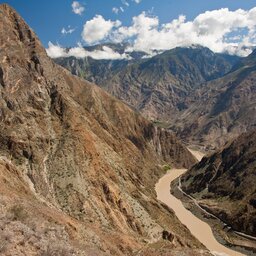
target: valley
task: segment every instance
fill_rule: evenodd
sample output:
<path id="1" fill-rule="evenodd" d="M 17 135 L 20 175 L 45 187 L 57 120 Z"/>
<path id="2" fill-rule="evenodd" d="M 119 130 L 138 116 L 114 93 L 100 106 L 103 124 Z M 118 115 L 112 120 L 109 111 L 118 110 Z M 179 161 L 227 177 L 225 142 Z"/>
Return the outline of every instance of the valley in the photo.
<path id="1" fill-rule="evenodd" d="M 209 155 L 230 143 L 239 135 L 251 131 L 251 137 L 255 136 L 254 128 L 256 124 L 255 86 L 255 51 L 247 57 L 242 58 L 225 55 L 216 55 L 203 47 L 192 47 L 185 49 L 176 49 L 162 53 L 148 60 L 119 61 L 111 62 L 95 61 L 106 68 L 114 68 L 106 73 L 110 76 L 97 81 L 101 87 L 153 120 L 156 126 L 172 131 L 187 145 L 196 145 L 197 149 L 204 150 Z M 208 235 L 211 239 L 202 243 L 206 245 L 215 245 L 209 250 L 214 251 L 213 247 L 229 251 L 229 255 L 240 255 L 233 251 L 225 248 L 221 244 L 241 251 L 246 255 L 254 255 L 252 250 L 255 250 L 254 239 L 245 239 L 250 237 L 250 232 L 242 229 L 241 225 L 249 225 L 252 230 L 254 226 L 254 211 L 252 206 L 245 206 L 243 215 L 235 211 L 243 209 L 243 200 L 253 200 L 255 186 L 251 183 L 251 191 L 245 188 L 239 189 L 242 184 L 250 184 L 249 178 L 255 182 L 255 167 L 253 159 L 255 152 L 252 138 L 248 137 L 243 141 L 250 146 L 230 150 L 224 158 L 213 164 L 201 161 L 201 172 L 195 171 L 195 179 L 201 178 L 208 180 L 209 173 L 205 172 L 209 168 L 217 168 L 226 157 L 232 159 L 232 151 L 251 153 L 248 164 L 245 163 L 244 168 L 251 168 L 251 175 L 239 167 L 236 179 L 234 170 L 229 177 L 221 177 L 226 184 L 239 179 L 233 190 L 226 192 L 224 198 L 218 191 L 205 194 L 205 188 L 192 194 L 201 202 L 197 205 L 209 215 L 206 217 L 196 209 L 184 198 L 180 195 L 175 193 L 198 218 L 209 223 L 210 228 L 207 224 Z M 85 73 L 81 76 L 86 78 L 88 70 L 97 64 L 90 64 L 90 58 L 85 67 L 83 60 L 68 58 L 55 60 L 65 67 L 68 62 L 72 72 L 80 76 L 82 69 Z M 180 169 L 173 178 L 167 175 L 160 184 L 165 192 L 161 192 L 161 201 L 170 204 L 171 199 L 177 202 L 168 192 L 168 183 L 185 172 Z M 137 80 L 137 85 L 143 85 L 150 83 L 151 90 L 157 90 L 158 94 L 151 103 L 149 108 L 144 108 L 149 101 L 144 98 L 143 103 L 136 104 L 141 96 L 147 97 L 149 91 L 138 87 L 134 83 L 133 79 Z M 227 69 L 220 69 L 222 73 L 217 72 L 212 76 L 205 72 L 206 61 L 209 65 L 224 65 Z M 191 189 L 198 190 L 202 185 L 198 183 L 191 184 L 191 175 L 194 167 L 186 173 L 188 181 L 184 185 L 190 184 Z M 241 166 L 242 157 L 235 154 L 234 159 L 226 164 L 233 167 L 233 162 Z M 236 223 L 241 223 L 234 227 L 235 232 L 225 232 L 225 226 Z M 199 75 L 189 63 L 193 63 L 201 73 L 202 80 L 199 79 Z M 216 172 L 212 176 L 209 184 L 219 177 L 220 173 Z M 220 223 L 211 219 L 211 214 L 221 218 Z M 98 72 L 90 75 L 89 79 L 98 79 Z M 202 242 L 207 236 L 198 236 L 191 232 Z M 235 216 L 230 217 L 227 207 L 232 207 L 231 211 Z M 182 212 L 181 207 L 175 213 L 179 217 Z M 126 91 L 120 91 L 124 83 L 126 83 Z M 165 87 L 170 83 L 176 86 L 175 90 L 171 87 Z M 228 224 L 223 225 L 227 218 L 231 218 Z M 176 71 L 167 65 L 176 65 Z M 166 90 L 172 94 L 161 95 Z M 116 80 L 122 72 L 122 80 Z M 198 160 L 202 159 L 202 154 L 198 153 Z M 213 196 L 214 192 L 216 200 L 209 200 Z M 236 198 L 231 193 L 239 193 Z M 190 225 L 197 220 L 189 220 Z M 243 239 L 238 233 L 245 234 Z M 208 73 L 214 66 L 209 66 Z M 129 81 L 124 82 L 129 75 Z M 183 93 L 178 92 L 182 87 Z M 237 204 L 242 205 L 236 209 Z M 190 152 L 195 155 L 195 150 Z M 172 122 L 168 121 L 171 116 Z M 132 100 L 133 96 L 136 101 Z"/>
<path id="2" fill-rule="evenodd" d="M 166 50 L 155 50 L 150 53 L 141 50 L 127 51 L 132 43 L 100 43 L 83 47 L 80 42 L 73 57 L 68 53 L 75 48 L 62 48 L 49 43 L 58 50 L 56 57 L 50 58 L 49 53 L 36 34 L 16 10 L 7 4 L 0 4 L 0 255 L 7 256 L 155 256 L 228 256 L 256 255 L 256 51 L 252 45 L 246 57 L 232 55 L 227 52 L 216 52 L 198 44 L 191 44 Z M 119 21 L 106 23 L 116 29 L 125 29 Z M 95 52 L 113 55 L 114 59 L 100 58 Z M 77 30 L 62 28 L 63 37 Z M 96 15 L 95 20 L 104 20 L 102 16 Z M 80 51 L 87 54 L 79 57 Z M 137 5 L 141 1 L 132 1 Z M 81 7 L 76 12 L 85 10 Z"/>
<path id="3" fill-rule="evenodd" d="M 172 131 L 184 142 L 188 145 L 194 145 L 201 146 L 202 150 L 213 151 L 222 146 L 242 133 L 255 128 L 256 113 L 255 90 L 255 69 L 256 65 L 255 58 L 256 50 L 247 57 L 241 57 L 215 53 L 204 47 L 198 46 L 193 46 L 185 48 L 176 48 L 147 59 L 117 60 L 94 60 L 89 58 L 79 59 L 73 57 L 54 59 L 55 62 L 70 70 L 74 74 L 97 83 L 102 88 L 158 124 Z"/>

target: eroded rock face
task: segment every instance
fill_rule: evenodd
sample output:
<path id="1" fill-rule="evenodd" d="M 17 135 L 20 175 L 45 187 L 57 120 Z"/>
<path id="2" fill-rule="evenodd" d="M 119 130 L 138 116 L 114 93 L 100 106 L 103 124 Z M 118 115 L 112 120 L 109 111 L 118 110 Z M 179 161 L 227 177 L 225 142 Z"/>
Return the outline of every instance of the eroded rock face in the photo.
<path id="1" fill-rule="evenodd" d="M 182 244 L 176 245 L 181 249 L 187 247 L 203 248 L 178 221 L 173 213 L 157 202 L 154 191 L 154 184 L 163 172 L 161 166 L 167 162 L 178 167 L 190 167 L 196 161 L 186 148 L 169 132 L 158 128 L 125 105 L 97 87 L 74 76 L 52 62 L 47 56 L 44 49 L 36 36 L 13 9 L 4 4 L 0 6 L 0 24 L 4 29 L 0 29 L 0 94 L 0 145 L 1 221 L 5 219 L 2 230 L 12 229 L 8 223 L 18 224 L 15 229 L 28 228 L 29 237 L 35 237 L 32 243 L 20 242 L 24 237 L 6 241 L 5 248 L 11 255 L 25 251 L 49 254 L 49 251 L 67 251 L 74 252 L 78 255 L 92 254 L 97 255 L 133 255 L 144 246 L 145 241 L 152 243 L 159 240 L 166 225 L 173 235 L 178 234 L 183 240 Z M 64 244 L 62 248 L 53 248 L 54 240 Z M 15 218 L 9 217 L 8 213 L 15 214 Z M 43 244 L 38 244 L 38 240 L 44 240 Z M 19 208 L 12 208 L 18 204 Z"/>
<path id="2" fill-rule="evenodd" d="M 256 236 L 256 208 L 254 203 L 256 195 L 255 183 L 256 179 L 256 130 L 246 133 L 242 135 L 219 151 L 208 157 L 203 158 L 201 162 L 196 165 L 182 178 L 183 188 L 187 192 L 196 196 L 201 202 L 207 208 L 226 222 L 236 230 L 244 232 Z"/>

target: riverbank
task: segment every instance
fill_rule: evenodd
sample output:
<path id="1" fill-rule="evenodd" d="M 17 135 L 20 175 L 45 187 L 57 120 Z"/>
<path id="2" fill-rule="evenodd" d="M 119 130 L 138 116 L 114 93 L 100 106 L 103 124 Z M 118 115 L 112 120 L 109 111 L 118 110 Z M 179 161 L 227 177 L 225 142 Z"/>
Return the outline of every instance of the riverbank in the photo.
<path id="1" fill-rule="evenodd" d="M 202 244 L 214 255 L 228 255 L 233 256 L 250 255 L 254 254 L 247 254 L 243 248 L 234 248 L 229 244 L 225 246 L 221 243 L 224 242 L 216 236 L 215 231 L 213 231 L 207 221 L 195 215 L 191 212 L 192 208 L 188 210 L 183 204 L 183 198 L 175 198 L 177 187 L 174 182 L 175 197 L 170 192 L 170 188 L 171 190 L 170 184 L 179 177 L 187 171 L 186 169 L 171 169 L 167 174 L 162 177 L 156 185 L 156 191 L 158 200 L 159 200 L 165 204 L 173 210 L 179 219 Z M 200 152 L 190 150 L 199 161 L 205 155 Z M 235 249 L 240 249 L 241 252 L 235 251 Z M 182 193 L 180 192 L 179 196 L 182 196 Z M 191 204 L 191 202 L 188 203 Z"/>
<path id="2" fill-rule="evenodd" d="M 234 231 L 226 224 L 224 223 L 215 216 L 210 213 L 205 209 L 198 204 L 194 199 L 184 193 L 181 188 L 180 179 L 181 176 L 173 182 L 171 188 L 171 192 L 174 196 L 182 201 L 184 206 L 198 218 L 205 222 L 209 224 L 212 230 L 214 236 L 219 243 L 237 251 L 239 251 L 246 255 L 251 256 L 256 256 L 256 240 L 246 238 L 244 235 Z M 190 151 L 197 159 L 199 161 L 206 155 L 198 150 L 189 148 Z"/>
<path id="3" fill-rule="evenodd" d="M 256 241 L 254 240 L 245 238 L 240 235 L 236 234 L 236 232 L 232 231 L 229 226 L 225 224 L 213 215 L 207 212 L 207 210 L 202 208 L 199 204 L 194 202 L 194 200 L 185 195 L 179 188 L 179 178 L 172 183 L 171 189 L 171 193 L 177 198 L 183 202 L 184 207 L 192 213 L 198 218 L 203 221 L 207 223 L 211 228 L 214 236 L 218 242 L 234 250 L 239 251 L 245 255 L 250 256 L 256 256 Z"/>
<path id="4" fill-rule="evenodd" d="M 218 242 L 234 250 L 239 251 L 248 256 L 256 256 L 256 245 L 255 241 L 241 237 L 234 232 L 226 225 L 222 222 L 217 219 L 199 208 L 194 202 L 182 193 L 178 188 L 178 180 L 173 182 L 171 192 L 177 199 L 181 200 L 185 208 L 187 209 L 192 213 L 198 218 L 203 221 L 207 223 L 211 228 L 214 236 Z"/>

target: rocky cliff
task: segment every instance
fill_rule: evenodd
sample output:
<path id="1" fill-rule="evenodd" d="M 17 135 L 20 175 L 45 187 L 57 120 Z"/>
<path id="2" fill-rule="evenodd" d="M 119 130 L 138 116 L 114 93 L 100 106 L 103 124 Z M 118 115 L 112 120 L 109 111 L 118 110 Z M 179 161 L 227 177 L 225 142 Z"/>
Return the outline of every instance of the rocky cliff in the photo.
<path id="1" fill-rule="evenodd" d="M 34 33 L 14 10 L 4 3 L 0 7 L 0 121 L 0 224 L 1 254 L 6 255 L 135 255 L 139 253 L 147 255 L 147 251 L 157 256 L 164 247 L 174 255 L 201 255 L 206 254 L 199 242 L 195 240 L 185 227 L 181 225 L 172 212 L 157 202 L 154 187 L 156 181 L 164 172 L 163 166 L 167 163 L 179 167 L 191 167 L 196 161 L 186 148 L 170 133 L 155 126 L 140 115 L 93 84 L 82 80 L 55 64 L 48 58 L 44 49 Z M 174 239 L 166 244 L 162 244 L 162 230 L 168 230 L 174 235 Z"/>
<path id="2" fill-rule="evenodd" d="M 244 232 L 251 235 L 256 235 L 256 189 L 255 185 L 256 165 L 256 132 L 255 130 L 242 135 L 232 142 L 227 145 L 222 149 L 211 155 L 202 159 L 202 161 L 189 170 L 182 179 L 182 187 L 186 192 L 195 196 L 200 201 L 203 206 L 207 208 L 225 222 L 229 224 L 234 230 Z"/>

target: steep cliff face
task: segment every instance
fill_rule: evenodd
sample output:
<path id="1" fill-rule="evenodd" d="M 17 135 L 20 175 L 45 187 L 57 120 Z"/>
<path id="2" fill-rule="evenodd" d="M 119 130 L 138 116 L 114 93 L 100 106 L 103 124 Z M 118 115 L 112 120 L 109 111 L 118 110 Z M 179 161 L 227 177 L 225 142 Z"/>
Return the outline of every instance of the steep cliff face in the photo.
<path id="1" fill-rule="evenodd" d="M 128 107 L 94 85 L 73 76 L 67 71 L 53 63 L 47 56 L 44 49 L 36 36 L 13 9 L 4 4 L 0 6 L 0 93 L 0 176 L 1 206 L 0 211 L 1 239 L 5 241 L 1 249 L 8 255 L 27 253 L 43 255 L 64 255 L 60 253 L 83 255 L 87 254 L 100 255 L 134 255 L 148 243 L 161 241 L 163 229 L 169 230 L 175 235 L 174 243 L 167 244 L 174 256 L 181 251 L 190 256 L 192 251 L 185 248 L 192 248 L 195 255 L 204 254 L 204 251 L 197 252 L 202 247 L 179 222 L 171 212 L 157 202 L 154 191 L 154 184 L 163 172 L 162 166 L 167 162 L 176 167 L 191 167 L 196 161 L 186 148 L 170 133 L 153 125 Z"/>
<path id="2" fill-rule="evenodd" d="M 201 162 L 194 166 L 182 179 L 183 189 L 189 193 L 194 195 L 204 205 L 226 222 L 236 230 L 245 232 L 252 235 L 256 236 L 256 200 L 255 202 L 256 192 L 255 182 L 256 174 L 256 130 L 243 134 L 223 149 L 208 157 L 203 158 Z"/>

